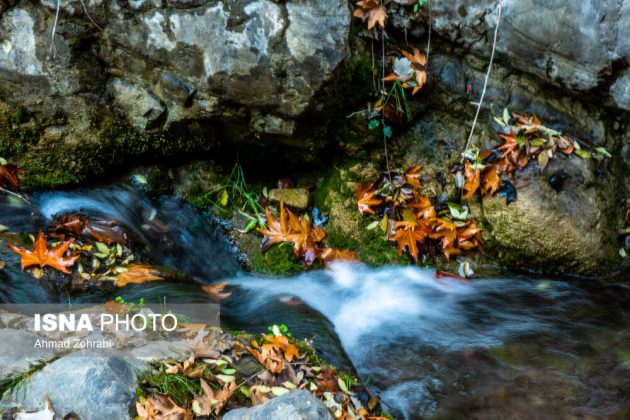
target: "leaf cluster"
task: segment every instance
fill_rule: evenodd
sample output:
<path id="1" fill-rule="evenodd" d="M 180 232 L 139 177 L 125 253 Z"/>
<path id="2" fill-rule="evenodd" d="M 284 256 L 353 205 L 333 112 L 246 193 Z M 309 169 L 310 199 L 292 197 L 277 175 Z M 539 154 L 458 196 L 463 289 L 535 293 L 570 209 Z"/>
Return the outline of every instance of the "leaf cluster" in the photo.
<path id="1" fill-rule="evenodd" d="M 599 147 L 592 152 L 582 149 L 579 143 L 561 132 L 544 126 L 538 117 L 531 115 L 511 113 L 506 108 L 501 117 L 495 117 L 495 121 L 502 129 L 497 133 L 502 141 L 491 150 L 468 150 L 463 154 L 466 161 L 462 172 L 456 176 L 462 176 L 463 200 L 469 199 L 479 190 L 482 195 L 495 195 L 502 185 L 501 177 L 513 178 L 515 172 L 525 168 L 531 161 L 535 161 L 542 172 L 550 161 L 559 153 L 568 156 L 575 154 L 582 158 L 590 158 L 601 159 L 612 156 L 603 148 Z"/>
<path id="2" fill-rule="evenodd" d="M 306 214 L 297 215 L 287 208 L 281 201 L 279 215 L 275 216 L 269 207 L 265 210 L 266 227 L 257 229 L 263 236 L 261 251 L 265 252 L 276 244 L 291 244 L 295 257 L 302 259 L 309 267 L 318 260 L 326 265 L 333 261 L 343 260 L 348 261 L 358 261 L 358 257 L 351 251 L 334 249 L 322 245 L 326 234 L 322 228 L 314 224 Z"/>
<path id="3" fill-rule="evenodd" d="M 365 185 L 359 181 L 355 194 L 358 211 L 362 214 L 367 214 L 379 219 L 368 225 L 368 229 L 380 228 L 388 240 L 397 242 L 399 256 L 405 250 L 417 262 L 420 256 L 424 257 L 428 255 L 435 257 L 442 255 L 447 259 L 455 255 L 479 249 L 483 242 L 481 228 L 477 227 L 476 222 L 468 217 L 468 212 L 462 210 L 455 204 L 444 203 L 436 205 L 427 197 L 421 194 L 421 166 L 417 165 L 390 177 L 382 177 Z"/>

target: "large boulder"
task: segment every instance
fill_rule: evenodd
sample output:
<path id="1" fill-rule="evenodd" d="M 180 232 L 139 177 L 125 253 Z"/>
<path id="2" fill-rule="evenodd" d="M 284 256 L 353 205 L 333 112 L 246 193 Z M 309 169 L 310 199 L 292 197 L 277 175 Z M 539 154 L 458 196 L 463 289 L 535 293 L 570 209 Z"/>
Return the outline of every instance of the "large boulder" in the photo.
<path id="1" fill-rule="evenodd" d="M 226 420 L 265 420 L 269 419 L 298 420 L 332 420 L 333 416 L 325 405 L 308 392 L 304 390 L 294 391 L 273 399 L 263 404 L 250 408 L 244 408 L 232 410 L 226 413 L 222 418 Z"/>
<path id="2" fill-rule="evenodd" d="M 604 0 L 585 2 L 568 2 L 564 0 L 504 0 L 497 49 L 500 59 L 515 68 L 537 76 L 549 82 L 577 91 L 586 92 L 599 87 L 605 92 L 610 92 L 613 105 L 630 111 L 626 93 L 630 88 L 630 79 L 620 71 L 627 67 L 630 60 L 630 0 Z M 434 28 L 437 33 L 485 57 L 490 54 L 498 8 L 496 0 L 484 0 L 472 2 L 459 0 L 447 0 L 433 3 Z"/>
<path id="3" fill-rule="evenodd" d="M 323 88 L 332 81 L 349 53 L 350 8 L 345 0 L 275 2 L 268 0 L 209 1 L 131 1 L 73 0 L 60 2 L 59 19 L 55 18 L 57 1 L 43 0 L 32 2 L 23 1 L 0 12 L 0 121 L 4 127 L 0 140 L 0 155 L 23 163 L 31 175 L 62 164 L 70 175 L 56 179 L 33 179 L 34 184 L 60 184 L 82 179 L 82 172 L 98 172 L 129 157 L 160 154 L 166 157 L 180 152 L 208 152 L 212 144 L 244 140 L 254 143 L 289 144 L 302 149 L 317 146 L 311 127 L 316 119 L 306 117 L 323 111 L 324 97 Z M 101 157 L 88 168 L 80 167 L 82 162 L 96 156 Z M 49 159 L 40 156 L 58 155 L 62 159 Z"/>
<path id="4" fill-rule="evenodd" d="M 47 394 L 56 412 L 63 417 L 70 413 L 74 413 L 84 420 L 103 418 L 105 412 L 109 418 L 121 419 L 130 418 L 136 398 L 135 392 L 137 383 L 135 367 L 123 358 L 111 357 L 63 357 L 40 370 L 27 379 L 17 392 L 6 395 L 0 403 L 0 408 L 8 408 L 18 406 L 27 411 L 43 410 L 46 405 L 45 398 Z"/>

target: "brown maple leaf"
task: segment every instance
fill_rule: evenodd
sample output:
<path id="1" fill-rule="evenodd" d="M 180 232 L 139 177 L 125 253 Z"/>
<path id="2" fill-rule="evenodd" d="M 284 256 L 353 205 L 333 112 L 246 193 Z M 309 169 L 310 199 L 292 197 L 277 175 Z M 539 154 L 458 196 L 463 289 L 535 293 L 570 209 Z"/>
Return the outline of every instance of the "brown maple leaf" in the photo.
<path id="1" fill-rule="evenodd" d="M 358 255 L 354 252 L 349 250 L 341 249 L 326 248 L 321 251 L 320 258 L 324 263 L 327 267 L 331 262 L 337 261 L 356 262 L 360 262 Z"/>
<path id="2" fill-rule="evenodd" d="M 412 222 L 408 221 L 396 222 L 396 227 L 397 229 L 395 233 L 390 239 L 392 241 L 397 241 L 398 247 L 398 254 L 402 255 L 403 250 L 406 248 L 408 252 L 417 263 L 419 251 L 418 243 L 424 244 L 425 240 L 432 232 L 423 221 Z"/>
<path id="3" fill-rule="evenodd" d="M 287 336 L 275 336 L 265 335 L 264 338 L 269 342 L 262 345 L 262 350 L 269 349 L 274 349 L 280 351 L 284 354 L 285 359 L 290 363 L 295 356 L 296 359 L 300 357 L 298 348 L 294 345 L 289 343 Z"/>
<path id="4" fill-rule="evenodd" d="M 381 4 L 379 0 L 364 0 L 357 2 L 357 8 L 353 14 L 356 17 L 368 22 L 368 29 L 370 30 L 378 24 L 382 30 L 385 25 L 385 21 L 387 17 L 387 11 Z"/>
<path id="5" fill-rule="evenodd" d="M 413 200 L 406 204 L 409 208 L 415 210 L 416 218 L 421 219 L 428 220 L 432 219 L 436 217 L 436 211 L 429 198 L 425 196 L 418 194 L 414 194 Z"/>
<path id="6" fill-rule="evenodd" d="M 204 392 L 203 396 L 196 395 L 193 404 L 193 409 L 198 416 L 208 416 L 213 414 L 218 416 L 228 402 L 237 386 L 233 379 L 229 384 L 225 383 L 222 389 L 215 393 L 205 380 L 201 377 L 200 382 L 201 387 Z"/>
<path id="7" fill-rule="evenodd" d="M 412 188 L 419 189 L 421 188 L 420 178 L 421 176 L 420 171 L 423 167 L 421 165 L 417 165 L 407 169 L 404 174 L 405 180 Z"/>
<path id="8" fill-rule="evenodd" d="M 481 187 L 481 190 L 484 195 L 493 195 L 497 192 L 499 188 L 500 180 L 499 174 L 495 166 L 491 164 L 484 172 L 482 177 L 483 179 Z"/>
<path id="9" fill-rule="evenodd" d="M 193 420 L 193 414 L 179 406 L 172 400 L 170 396 L 164 394 L 156 393 L 154 396 L 146 398 L 143 404 L 136 402 L 136 409 L 139 417 L 144 420 Z"/>
<path id="10" fill-rule="evenodd" d="M 261 248 L 263 252 L 267 251 L 273 245 L 284 242 L 293 243 L 293 251 L 296 256 L 304 256 L 313 252 L 313 244 L 322 241 L 325 236 L 325 232 L 321 228 L 312 225 L 311 221 L 302 215 L 297 216 L 284 206 L 283 201 L 280 204 L 280 213 L 278 218 L 274 217 L 269 208 L 266 209 L 267 229 L 259 228 L 258 231 L 264 236 Z M 317 258 L 317 252 L 315 252 L 312 259 Z"/>
<path id="11" fill-rule="evenodd" d="M 415 77 L 415 85 L 411 84 L 403 85 L 405 88 L 409 87 L 413 87 L 412 95 L 414 95 L 423 87 L 427 80 L 427 74 L 425 70 L 426 62 L 426 55 L 422 53 L 416 48 L 412 46 L 413 55 L 406 51 L 401 50 L 401 52 L 410 62 L 414 71 Z"/>
<path id="12" fill-rule="evenodd" d="M 441 240 L 441 243 L 444 250 L 450 247 L 453 247 L 457 238 L 457 230 L 456 225 L 452 222 L 448 220 L 440 218 L 436 218 L 426 222 L 431 226 L 432 230 L 431 238 Z"/>
<path id="13" fill-rule="evenodd" d="M 69 274 L 68 268 L 74 265 L 75 261 L 79 258 L 79 254 L 65 258 L 64 255 L 74 240 L 73 238 L 60 244 L 49 251 L 47 248 L 46 239 L 41 229 L 34 243 L 34 250 L 32 251 L 16 247 L 12 245 L 8 245 L 10 249 L 21 257 L 21 266 L 22 270 L 33 267 L 43 268 L 47 266 L 67 274 Z"/>
<path id="14" fill-rule="evenodd" d="M 227 282 L 221 282 L 215 284 L 202 286 L 202 290 L 216 300 L 220 300 L 225 299 L 231 296 L 232 292 L 222 292 L 229 283 Z"/>
<path id="15" fill-rule="evenodd" d="M 356 199 L 359 212 L 362 214 L 366 213 L 373 214 L 375 213 L 371 206 L 376 206 L 382 204 L 383 200 L 374 196 L 378 193 L 373 188 L 376 181 L 372 181 L 364 187 L 361 180 L 357 186 L 355 194 Z"/>
<path id="16" fill-rule="evenodd" d="M 480 170 L 472 167 L 471 163 L 468 160 L 465 165 L 463 174 L 465 181 L 463 188 L 464 192 L 463 199 L 467 200 L 471 198 L 480 186 Z"/>
<path id="17" fill-rule="evenodd" d="M 20 186 L 20 181 L 19 177 L 25 175 L 25 171 L 17 166 L 13 164 L 7 164 L 3 165 L 0 165 L 0 187 L 5 188 L 9 185 L 18 190 Z"/>
<path id="18" fill-rule="evenodd" d="M 136 284 L 151 281 L 155 281 L 164 280 L 159 271 L 145 264 L 136 264 L 129 267 L 128 270 L 117 275 L 115 285 L 122 288 L 128 284 Z"/>

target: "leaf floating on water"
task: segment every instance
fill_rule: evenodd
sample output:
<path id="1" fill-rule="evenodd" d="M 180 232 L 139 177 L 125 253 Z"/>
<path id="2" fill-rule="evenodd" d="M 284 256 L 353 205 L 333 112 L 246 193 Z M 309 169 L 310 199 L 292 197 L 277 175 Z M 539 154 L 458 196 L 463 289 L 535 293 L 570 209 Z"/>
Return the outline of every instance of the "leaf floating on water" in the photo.
<path id="1" fill-rule="evenodd" d="M 156 281 L 165 280 L 159 275 L 159 271 L 154 269 L 147 265 L 143 264 L 137 264 L 128 268 L 126 272 L 121 273 L 116 276 L 115 286 L 123 287 L 129 284 L 137 284 L 152 281 Z"/>
<path id="2" fill-rule="evenodd" d="M 227 282 L 222 282 L 216 284 L 210 285 L 206 285 L 202 286 L 202 290 L 216 300 L 220 300 L 225 299 L 231 296 L 232 292 L 222 292 L 229 283 Z"/>
<path id="3" fill-rule="evenodd" d="M 79 258 L 79 255 L 68 257 L 63 257 L 74 239 L 71 239 L 58 245 L 52 249 L 48 251 L 46 240 L 42 231 L 40 230 L 37 237 L 34 242 L 34 250 L 32 251 L 9 245 L 10 249 L 21 257 L 21 266 L 22 270 L 34 267 L 42 269 L 47 266 L 64 273 L 69 274 L 68 268 L 74 265 L 75 261 Z"/>

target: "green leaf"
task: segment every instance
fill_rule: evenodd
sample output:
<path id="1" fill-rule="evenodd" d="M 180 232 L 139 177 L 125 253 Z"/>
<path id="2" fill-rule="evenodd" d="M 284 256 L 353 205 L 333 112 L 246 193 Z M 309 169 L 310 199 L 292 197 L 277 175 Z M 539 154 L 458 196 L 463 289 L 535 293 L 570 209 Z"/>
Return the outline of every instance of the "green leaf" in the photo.
<path id="1" fill-rule="evenodd" d="M 380 227 L 383 232 L 387 232 L 389 223 L 388 222 L 388 218 L 387 214 L 385 214 L 380 222 Z"/>
<path id="2" fill-rule="evenodd" d="M 289 393 L 287 392 L 291 392 L 287 389 L 282 387 L 273 387 L 272 386 L 271 391 L 275 396 L 279 396 Z"/>
<path id="3" fill-rule="evenodd" d="M 253 219 L 249 221 L 242 230 L 237 230 L 241 233 L 247 233 L 254 229 L 258 224 L 257 220 L 255 219 Z"/>
<path id="4" fill-rule="evenodd" d="M 455 203 L 447 203 L 450 212 L 453 219 L 460 220 L 467 220 L 469 213 L 469 209 L 461 206 Z"/>
<path id="5" fill-rule="evenodd" d="M 230 384 L 233 380 L 234 382 L 234 376 L 230 375 L 222 375 L 220 374 L 215 377 L 223 382 Z"/>
<path id="6" fill-rule="evenodd" d="M 591 153 L 582 149 L 575 149 L 575 154 L 584 159 L 590 159 L 591 157 Z"/>
<path id="7" fill-rule="evenodd" d="M 373 119 L 372 121 L 371 119 L 368 125 L 368 129 L 373 130 L 371 129 L 375 129 L 379 127 L 380 123 L 378 120 Z"/>
<path id="8" fill-rule="evenodd" d="M 507 108 L 507 107 L 503 109 L 503 114 L 502 118 L 505 123 L 505 125 L 509 124 L 510 119 L 510 114 Z"/>
<path id="9" fill-rule="evenodd" d="M 348 389 L 345 382 L 340 378 L 337 378 L 337 381 L 340 389 L 346 394 L 351 394 L 351 393 Z"/>
<path id="10" fill-rule="evenodd" d="M 416 216 L 414 212 L 410 209 L 403 209 L 402 214 L 403 220 L 410 223 L 415 223 L 416 221 Z"/>
<path id="11" fill-rule="evenodd" d="M 365 228 L 368 230 L 372 230 L 379 226 L 380 222 L 381 221 L 373 221 Z"/>
<path id="12" fill-rule="evenodd" d="M 95 245 L 97 249 L 99 254 L 105 254 L 105 256 L 108 256 L 110 252 L 109 247 L 105 244 L 101 242 L 95 242 Z"/>
<path id="13" fill-rule="evenodd" d="M 229 197 L 229 196 L 226 189 L 224 189 L 221 194 L 219 201 L 219 203 L 222 207 L 226 207 L 228 203 Z"/>
<path id="14" fill-rule="evenodd" d="M 228 368 L 221 370 L 221 372 L 226 375 L 234 375 L 236 373 L 236 369 L 230 368 Z"/>
<path id="15" fill-rule="evenodd" d="M 602 157 L 601 158 L 603 158 L 603 157 L 612 158 L 612 156 L 605 148 L 601 147 L 596 147 L 595 150 L 596 154 Z"/>
<path id="16" fill-rule="evenodd" d="M 384 126 L 383 128 L 383 132 L 386 138 L 390 138 L 392 135 L 392 131 L 391 126 Z"/>

